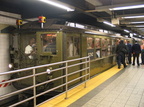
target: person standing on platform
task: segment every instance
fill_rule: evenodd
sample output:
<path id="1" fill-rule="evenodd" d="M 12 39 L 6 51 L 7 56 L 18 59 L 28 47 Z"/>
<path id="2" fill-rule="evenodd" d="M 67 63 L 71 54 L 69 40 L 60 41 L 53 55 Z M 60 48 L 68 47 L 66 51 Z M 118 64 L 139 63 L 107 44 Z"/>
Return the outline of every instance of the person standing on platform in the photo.
<path id="1" fill-rule="evenodd" d="M 132 44 L 131 46 L 129 39 L 127 42 L 128 54 L 128 63 L 131 64 L 132 51 Z"/>
<path id="2" fill-rule="evenodd" d="M 121 67 L 121 62 L 123 64 L 124 68 L 127 67 L 125 61 L 125 55 L 128 51 L 127 46 L 125 45 L 123 40 L 121 40 L 117 46 L 116 49 L 117 59 L 118 69 L 122 68 Z"/>
<path id="3" fill-rule="evenodd" d="M 141 52 L 141 48 L 137 41 L 135 41 L 135 43 L 132 47 L 133 60 L 133 64 L 131 65 L 135 65 L 135 58 L 137 58 L 137 65 L 140 66 L 139 61 L 139 56 Z"/>
<path id="4" fill-rule="evenodd" d="M 141 62 L 142 60 L 141 64 L 144 65 L 144 40 L 142 40 L 141 51 Z"/>

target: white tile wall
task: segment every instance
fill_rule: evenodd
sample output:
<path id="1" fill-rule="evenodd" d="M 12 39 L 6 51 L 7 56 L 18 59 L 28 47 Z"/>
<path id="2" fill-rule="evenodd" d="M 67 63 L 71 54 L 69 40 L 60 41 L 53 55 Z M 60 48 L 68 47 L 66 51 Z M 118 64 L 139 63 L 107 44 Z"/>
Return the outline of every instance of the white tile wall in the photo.
<path id="1" fill-rule="evenodd" d="M 0 11 L 0 24 L 5 24 L 12 25 L 16 25 L 16 19 L 10 18 L 3 16 L 1 15 L 4 15 L 12 17 L 19 19 L 21 18 L 21 15 L 13 13 L 6 12 L 2 11 Z"/>

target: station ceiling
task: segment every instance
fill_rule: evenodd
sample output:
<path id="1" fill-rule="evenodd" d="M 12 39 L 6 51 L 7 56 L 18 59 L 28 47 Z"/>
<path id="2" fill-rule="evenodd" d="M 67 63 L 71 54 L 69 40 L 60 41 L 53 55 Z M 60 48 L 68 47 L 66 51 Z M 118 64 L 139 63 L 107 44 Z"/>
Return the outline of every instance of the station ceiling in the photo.
<path id="1" fill-rule="evenodd" d="M 53 1 L 63 3 L 75 9 L 75 11 L 67 12 L 67 11 L 53 6 L 40 1 L 41 0 L 0 0 L 0 11 L 4 11 L 9 12 L 20 14 L 23 20 L 24 19 L 37 18 L 37 17 L 42 15 L 48 18 L 57 18 L 64 19 L 68 21 L 84 24 L 87 24 L 99 27 L 100 28 L 117 32 L 117 33 L 128 34 L 122 30 L 125 29 L 126 29 L 132 32 L 132 33 L 136 33 L 140 35 L 144 36 L 144 23 L 140 23 L 136 24 L 137 23 L 132 23 L 130 22 L 144 21 L 144 17 L 138 18 L 133 18 L 127 19 L 122 17 L 131 16 L 135 16 L 144 15 L 144 7 L 142 8 L 133 9 L 121 10 L 109 10 L 110 8 L 117 7 L 127 6 L 136 5 L 144 5 L 144 1 L 142 0 L 51 0 Z M 109 22 L 113 21 L 117 26 L 115 27 L 111 27 L 107 25 L 104 24 L 103 21 L 107 21 Z"/>

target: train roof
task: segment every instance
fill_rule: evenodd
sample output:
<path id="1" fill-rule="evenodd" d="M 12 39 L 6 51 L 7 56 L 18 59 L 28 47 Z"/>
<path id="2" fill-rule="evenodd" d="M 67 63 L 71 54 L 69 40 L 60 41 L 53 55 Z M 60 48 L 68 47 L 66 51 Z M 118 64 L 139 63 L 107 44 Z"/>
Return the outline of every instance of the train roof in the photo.
<path id="1" fill-rule="evenodd" d="M 106 36 L 104 35 L 108 35 L 108 33 L 106 33 L 98 31 L 99 28 L 93 27 L 95 26 L 88 25 L 84 25 L 77 23 L 69 22 L 63 19 L 46 19 L 46 23 L 43 24 L 43 28 L 41 27 L 41 23 L 39 23 L 37 19 L 37 21 L 29 21 L 24 23 L 26 24 L 24 24 L 17 29 L 16 32 L 22 33 L 25 32 L 33 32 L 48 31 L 59 31 L 61 30 L 67 32 L 80 32 L 92 34 L 102 35 Z M 110 32 L 109 35 L 114 36 L 115 34 L 114 32 Z"/>

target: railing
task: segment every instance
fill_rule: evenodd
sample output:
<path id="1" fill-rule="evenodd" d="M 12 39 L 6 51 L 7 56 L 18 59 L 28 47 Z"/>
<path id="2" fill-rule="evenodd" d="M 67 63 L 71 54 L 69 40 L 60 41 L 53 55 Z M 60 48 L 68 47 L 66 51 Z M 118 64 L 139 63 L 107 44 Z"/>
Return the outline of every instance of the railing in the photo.
<path id="1" fill-rule="evenodd" d="M 42 102 L 38 103 L 37 98 L 50 92 L 54 91 L 63 90 L 61 93 L 65 93 L 65 98 L 68 98 L 68 91 L 70 88 L 70 86 L 76 87 L 74 86 L 81 84 L 85 83 L 84 84 L 84 88 L 86 87 L 86 83 L 87 81 L 90 77 L 90 57 L 85 57 L 81 58 L 70 60 L 54 63 L 38 66 L 27 68 L 11 71 L 0 73 L 0 76 L 17 74 L 18 75 L 17 78 L 14 78 L 7 81 L 1 82 L 0 83 L 1 84 L 14 83 L 18 82 L 17 86 L 22 86 L 30 82 L 33 82 L 32 83 L 32 84 L 25 87 L 21 87 L 15 91 L 5 94 L 0 96 L 0 99 L 5 99 L 11 96 L 17 96 L 25 92 L 26 91 L 30 91 L 32 95 L 29 97 L 27 97 L 13 104 L 9 105 L 9 107 L 14 107 L 19 105 L 24 104 L 27 102 L 32 101 L 34 107 L 38 106 L 38 105 L 42 104 Z M 57 81 L 62 81 L 61 84 L 59 84 L 48 89 L 39 91 L 38 92 L 39 88 L 37 87 L 40 87 L 46 84 L 52 83 L 53 81 L 54 85 Z M 38 82 L 39 77 L 37 76 L 43 76 L 41 75 L 46 75 L 50 77 L 53 76 L 53 77 L 41 82 Z M 21 82 L 19 82 L 24 80 L 28 80 L 26 83 L 21 84 Z M 21 77 L 20 74 L 25 72 L 26 76 L 25 75 Z M 58 73 L 59 71 L 61 75 L 57 76 L 54 75 Z M 42 72 L 37 72 L 41 70 L 41 69 L 45 71 Z M 53 67 L 55 69 L 48 69 L 49 66 L 49 68 Z M 80 68 L 78 69 L 73 71 L 74 68 Z M 49 101 L 51 98 L 45 100 Z M 30 73 L 30 75 L 27 74 Z M 28 79 L 32 80 L 30 81 Z M 72 72 L 69 72 L 70 71 Z M 76 76 L 77 75 L 79 76 Z"/>

